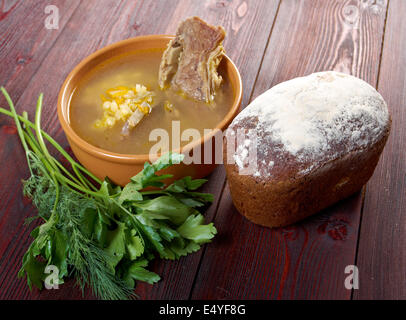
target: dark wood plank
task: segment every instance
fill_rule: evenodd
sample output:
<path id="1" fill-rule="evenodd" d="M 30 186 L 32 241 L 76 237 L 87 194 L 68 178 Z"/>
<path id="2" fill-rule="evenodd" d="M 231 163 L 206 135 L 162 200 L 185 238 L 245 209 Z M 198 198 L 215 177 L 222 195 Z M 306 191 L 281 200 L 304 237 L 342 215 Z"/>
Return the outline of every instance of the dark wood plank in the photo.
<path id="1" fill-rule="evenodd" d="M 68 1 L 58 0 L 51 3 L 58 7 L 60 16 L 59 23 L 59 29 L 55 30 L 49 30 L 45 28 L 44 23 L 46 16 L 44 9 L 49 3 L 45 1 L 35 3 L 31 2 L 14 0 L 10 1 L 4 0 L 0 0 L 0 59 L 1 63 L 0 78 L 0 85 L 4 86 L 11 92 L 15 98 L 19 97 L 24 90 L 27 84 L 64 28 L 67 22 L 79 4 L 79 0 Z"/>
<path id="2" fill-rule="evenodd" d="M 354 299 L 406 299 L 406 288 L 405 284 L 406 270 L 406 196 L 406 55 L 406 29 L 401 27 L 404 23 L 404 15 L 406 11 L 406 2 L 401 0 L 390 0 L 389 6 L 378 89 L 387 102 L 392 114 L 393 121 L 391 134 L 384 152 L 373 177 L 367 187 L 360 231 L 360 240 L 358 254 L 356 263 L 359 269 L 360 288 L 354 292 Z"/>
<path id="3" fill-rule="evenodd" d="M 252 224 L 237 212 L 232 203 L 228 186 L 223 195 L 215 222 L 218 227 L 219 234 L 213 246 L 207 247 L 206 251 L 193 293 L 193 299 L 290 299 L 297 298 L 301 299 L 334 298 L 348 298 L 351 292 L 343 293 L 344 275 L 344 265 L 336 255 L 341 252 L 341 258 L 349 248 L 348 243 L 356 244 L 358 224 L 353 222 L 353 213 L 359 211 L 361 207 L 358 194 L 294 226 L 272 230 Z M 351 253 L 355 255 L 355 248 L 351 248 Z"/>
<path id="4" fill-rule="evenodd" d="M 197 278 L 192 297 L 196 299 L 238 299 L 242 298 L 257 299 L 350 299 L 351 291 L 344 288 L 344 270 L 347 265 L 354 264 L 362 198 L 361 193 L 356 194 L 317 215 L 291 227 L 272 230 L 257 226 L 247 221 L 238 214 L 232 204 L 228 188 L 223 195 L 215 220 L 216 224 L 219 228 L 219 235 L 212 245 L 208 246 Z M 254 91 L 254 97 L 276 84 L 295 77 L 323 70 L 338 70 L 356 75 L 375 85 L 377 80 L 382 36 L 385 18 L 386 2 L 380 7 L 372 7 L 363 1 L 306 1 L 284 0 L 281 5 Z M 354 20 L 350 19 L 351 10 L 356 10 L 359 16 Z"/>
<path id="5" fill-rule="evenodd" d="M 17 103 L 18 110 L 26 109 L 33 111 L 33 101 L 39 92 L 45 92 L 43 126 L 67 148 L 67 143 L 57 121 L 55 109 L 58 91 L 64 78 L 77 62 L 96 49 L 118 40 L 141 34 L 156 33 L 174 33 L 176 26 L 181 19 L 194 15 L 198 15 L 213 23 L 224 25 L 228 32 L 228 37 L 225 45 L 231 58 L 237 63 L 244 77 L 244 85 L 249 96 L 256 77 L 278 3 L 270 3 L 264 0 L 253 3 L 239 2 L 209 1 L 205 3 L 186 1 L 155 2 L 149 1 L 103 2 L 89 1 L 83 2 L 46 58 L 47 63 L 43 64 L 34 77 Z M 14 141 L 8 140 L 9 147 L 0 155 L 4 161 L 17 163 L 16 167 L 10 168 L 9 172 L 0 172 L 0 176 L 7 175 L 5 181 L 10 183 L 9 190 L 5 195 L 4 212 L 9 212 L 3 219 L 5 229 L 13 220 L 13 234 L 3 241 L 1 247 L 7 251 L 7 257 L 0 262 L 0 288 L 4 288 L 4 298 L 71 298 L 79 298 L 80 294 L 73 286 L 72 281 L 62 286 L 60 290 L 40 293 L 36 291 L 30 295 L 23 280 L 15 280 L 22 256 L 30 241 L 28 235 L 32 227 L 23 226 L 22 222 L 24 218 L 33 214 L 33 209 L 28 203 L 21 204 L 21 185 L 16 177 L 25 177 L 27 172 L 17 139 L 13 137 Z M 156 286 L 140 284 L 136 290 L 141 298 L 188 298 L 201 256 L 201 251 L 178 262 L 157 261 L 153 266 L 155 271 L 163 276 L 163 280 Z M 205 187 L 205 191 L 213 192 L 218 200 L 224 184 L 224 171 L 221 167 L 211 177 L 210 184 Z M 215 203 L 207 213 L 208 219 L 212 218 L 216 209 Z M 241 45 L 249 48 L 245 52 L 240 50 Z M 13 134 L 13 128 L 4 130 Z M 18 237 L 19 243 L 14 242 Z M 56 65 L 58 72 L 54 72 Z"/>

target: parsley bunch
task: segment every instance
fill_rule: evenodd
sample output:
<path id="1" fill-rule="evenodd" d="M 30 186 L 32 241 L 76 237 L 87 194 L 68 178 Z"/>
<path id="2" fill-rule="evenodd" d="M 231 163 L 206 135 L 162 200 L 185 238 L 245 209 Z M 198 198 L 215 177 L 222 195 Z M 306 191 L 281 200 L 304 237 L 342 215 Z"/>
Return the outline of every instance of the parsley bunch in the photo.
<path id="1" fill-rule="evenodd" d="M 123 188 L 116 186 L 107 179 L 101 181 L 72 158 L 55 140 L 41 129 L 42 93 L 38 99 L 34 123 L 29 120 L 26 111 L 21 116 L 16 113 L 13 103 L 5 89 L 1 88 L 11 110 L 0 108 L 0 112 L 14 118 L 19 136 L 24 149 L 30 174 L 29 178 L 23 182 L 24 194 L 30 198 L 38 210 L 38 215 L 27 220 L 42 219 L 43 223 L 32 231 L 33 241 L 24 256 L 19 276 L 26 277 L 30 288 L 34 285 L 41 289 L 46 275 L 44 271 L 47 266 L 54 265 L 59 269 L 59 285 L 67 277 L 74 276 L 82 290 L 88 285 L 97 297 L 104 299 L 124 299 L 133 297 L 133 289 L 137 280 L 152 284 L 160 280 L 159 275 L 148 270 L 148 262 L 158 256 L 164 259 L 177 259 L 200 249 L 201 245 L 210 241 L 217 232 L 212 223 L 206 224 L 199 210 L 203 209 L 213 201 L 213 195 L 195 191 L 207 181 L 185 177 L 169 185 L 163 183 L 172 175 L 158 175 L 157 172 L 183 160 L 183 155 L 172 153 L 166 154 L 153 164 L 145 163 L 144 169 L 139 173 Z M 52 145 L 61 156 L 70 164 L 70 168 L 64 167 L 48 150 L 45 141 Z M 144 191 L 148 187 L 156 187 L 150 191 Z"/>

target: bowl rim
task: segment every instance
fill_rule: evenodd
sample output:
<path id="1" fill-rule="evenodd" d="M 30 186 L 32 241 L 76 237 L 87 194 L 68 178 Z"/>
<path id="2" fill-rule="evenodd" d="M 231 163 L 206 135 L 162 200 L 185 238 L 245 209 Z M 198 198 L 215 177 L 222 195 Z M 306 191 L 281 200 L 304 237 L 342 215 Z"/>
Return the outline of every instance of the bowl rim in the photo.
<path id="1" fill-rule="evenodd" d="M 98 158 L 115 162 L 133 164 L 142 164 L 153 159 L 157 159 L 160 154 L 127 154 L 112 152 L 95 146 L 81 138 L 73 129 L 66 118 L 69 107 L 71 96 L 67 98 L 69 84 L 78 72 L 89 63 L 96 58 L 118 47 L 126 45 L 133 42 L 139 42 L 156 39 L 171 40 L 176 36 L 170 35 L 160 34 L 158 35 L 147 35 L 139 36 L 119 41 L 98 50 L 81 60 L 68 75 L 64 81 L 59 92 L 57 104 L 57 112 L 59 121 L 70 143 L 72 141 L 82 150 Z M 232 72 L 236 74 L 237 84 L 234 89 L 234 101 L 229 111 L 210 133 L 206 134 L 199 140 L 193 141 L 182 147 L 169 151 L 180 153 L 188 152 L 199 145 L 204 145 L 216 132 L 224 130 L 238 113 L 241 104 L 243 93 L 243 88 L 240 74 L 234 62 L 225 54 L 224 58 L 231 67 Z M 67 101 L 65 109 L 62 105 L 63 101 Z"/>

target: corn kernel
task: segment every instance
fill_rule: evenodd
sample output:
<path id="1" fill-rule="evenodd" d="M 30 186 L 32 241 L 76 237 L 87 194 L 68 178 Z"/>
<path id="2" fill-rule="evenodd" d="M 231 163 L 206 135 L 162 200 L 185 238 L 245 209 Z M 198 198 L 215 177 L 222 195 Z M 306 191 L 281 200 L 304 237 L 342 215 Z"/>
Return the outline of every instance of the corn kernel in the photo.
<path id="1" fill-rule="evenodd" d="M 106 120 L 106 122 L 107 126 L 111 127 L 114 126 L 115 122 L 116 122 L 114 118 L 110 117 L 109 116 Z"/>
<path id="2" fill-rule="evenodd" d="M 126 104 L 125 104 L 121 106 L 121 112 L 124 117 L 127 115 L 129 115 L 131 112 L 130 107 Z"/>
<path id="3" fill-rule="evenodd" d="M 111 102 L 107 101 L 106 100 L 103 104 L 103 109 L 105 110 L 109 110 L 111 105 Z"/>
<path id="4" fill-rule="evenodd" d="M 110 110 L 114 113 L 116 113 L 118 110 L 118 105 L 116 101 L 114 101 L 111 103 Z"/>
<path id="5" fill-rule="evenodd" d="M 138 112 L 138 117 L 137 124 L 146 115 L 151 112 L 151 105 L 153 101 L 153 93 L 148 90 L 145 86 L 138 84 L 133 88 L 129 88 L 124 86 L 117 86 L 106 91 L 107 96 L 111 98 L 110 99 L 101 94 L 101 98 L 103 102 L 102 107 L 104 111 L 103 118 L 95 122 L 94 125 L 97 128 L 110 127 L 114 126 L 116 122 L 122 120 L 127 121 L 134 112 Z"/>

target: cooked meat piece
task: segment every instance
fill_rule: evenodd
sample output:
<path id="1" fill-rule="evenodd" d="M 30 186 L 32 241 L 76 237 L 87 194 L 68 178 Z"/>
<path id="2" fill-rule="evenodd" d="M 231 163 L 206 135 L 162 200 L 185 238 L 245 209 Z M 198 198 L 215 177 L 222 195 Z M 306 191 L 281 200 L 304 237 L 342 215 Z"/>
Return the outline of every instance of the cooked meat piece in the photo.
<path id="1" fill-rule="evenodd" d="M 224 50 L 222 43 L 225 37 L 225 31 L 221 26 L 215 27 L 208 24 L 196 16 L 182 22 L 177 29 L 176 37 L 170 41 L 166 50 L 163 55 L 159 72 L 159 84 L 162 89 L 172 86 L 175 90 L 179 90 L 194 99 L 209 102 L 214 99 L 215 91 L 220 85 L 222 81 L 222 77 L 217 72 L 218 66 L 224 54 Z"/>
<path id="2" fill-rule="evenodd" d="M 158 82 L 161 89 L 165 89 L 170 86 L 170 82 L 177 71 L 178 70 L 178 66 L 180 55 L 182 51 L 182 45 L 177 41 L 177 37 L 169 42 L 168 46 L 163 55 L 160 65 Z"/>
<path id="3" fill-rule="evenodd" d="M 131 128 L 132 129 L 139 124 L 143 118 L 147 115 L 147 112 L 144 112 L 139 109 L 136 109 L 131 115 L 125 123 L 122 129 L 121 134 L 124 136 L 128 136 L 130 132 Z M 147 108 L 149 114 L 151 112 L 152 108 L 155 105 L 150 105 L 150 104 L 144 101 L 141 105 L 142 108 Z"/>
<path id="4" fill-rule="evenodd" d="M 130 132 L 131 129 L 133 128 L 144 118 L 145 114 L 138 109 L 134 111 L 130 117 L 125 123 L 122 129 L 121 134 L 124 136 L 128 136 Z"/>

